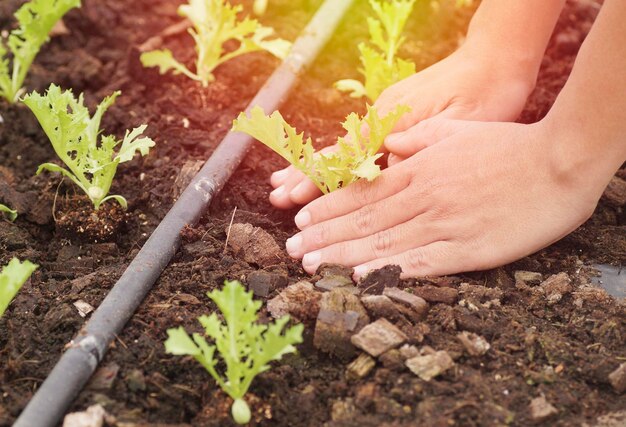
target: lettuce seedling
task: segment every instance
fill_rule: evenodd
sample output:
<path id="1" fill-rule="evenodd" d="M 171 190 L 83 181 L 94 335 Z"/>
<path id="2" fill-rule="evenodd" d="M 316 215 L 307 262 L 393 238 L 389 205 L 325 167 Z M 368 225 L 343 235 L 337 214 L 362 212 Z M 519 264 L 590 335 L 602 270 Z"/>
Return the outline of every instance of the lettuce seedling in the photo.
<path id="1" fill-rule="evenodd" d="M 233 130 L 247 133 L 274 151 L 307 176 L 325 194 L 346 186 L 361 178 L 371 181 L 381 174 L 380 167 L 374 162 L 383 155 L 378 152 L 387 136 L 402 115 L 408 111 L 408 107 L 400 106 L 383 118 L 379 117 L 375 108 L 368 106 L 366 116 L 362 119 L 357 113 L 350 113 L 343 124 L 343 128 L 347 131 L 347 136 L 338 138 L 336 151 L 325 153 L 315 153 L 310 136 L 304 142 L 302 133 L 298 134 L 295 128 L 287 124 L 278 110 L 267 117 L 259 106 L 252 108 L 249 118 L 245 113 L 241 113 L 233 124 Z M 369 130 L 368 135 L 363 135 L 362 130 L 365 124 Z"/>
<path id="2" fill-rule="evenodd" d="M 122 141 L 110 135 L 100 137 L 100 123 L 103 115 L 121 93 L 118 91 L 103 100 L 97 108 L 92 118 L 88 109 L 84 106 L 83 95 L 76 99 L 71 90 L 63 91 L 53 83 L 44 95 L 34 92 L 26 96 L 23 101 L 33 112 L 51 142 L 56 153 L 69 169 L 50 163 L 39 165 L 37 175 L 44 170 L 61 173 L 70 179 L 87 194 L 93 203 L 96 210 L 105 202 L 112 199 L 116 200 L 122 207 L 127 208 L 127 200 L 119 195 L 107 196 L 119 164 L 132 160 L 137 151 L 143 156 L 147 155 L 150 148 L 155 145 L 154 141 L 142 135 L 148 125 L 142 125 L 126 133 Z M 114 152 L 119 144 L 119 150 Z"/>
<path id="3" fill-rule="evenodd" d="M 201 334 L 195 332 L 191 338 L 182 327 L 167 330 L 168 338 L 165 344 L 166 352 L 175 355 L 191 355 L 204 367 L 220 386 L 234 401 L 231 409 L 234 420 L 241 425 L 250 421 L 251 415 L 250 409 L 243 398 L 257 374 L 270 370 L 269 362 L 281 359 L 283 355 L 297 351 L 294 345 L 302 342 L 303 325 L 299 324 L 285 329 L 290 316 L 283 317 L 270 324 L 258 324 L 258 311 L 263 303 L 252 300 L 252 292 L 247 292 L 239 281 L 226 281 L 223 290 L 215 290 L 207 294 L 215 303 L 221 312 L 225 323 L 221 322 L 216 313 L 198 318 L 205 330 L 205 334 L 213 341 L 210 345 Z M 216 350 L 225 365 L 225 379 L 217 370 L 218 360 Z"/>
<path id="4" fill-rule="evenodd" d="M 5 213 L 8 218 L 10 222 L 15 221 L 18 215 L 17 211 L 13 210 L 6 206 L 2 204 L 0 204 L 0 213 Z"/>
<path id="5" fill-rule="evenodd" d="M 38 266 L 28 261 L 20 262 L 17 258 L 13 258 L 7 266 L 3 267 L 0 273 L 0 318 L 4 313 L 8 306 L 22 286 Z"/>
<path id="6" fill-rule="evenodd" d="M 358 47 L 362 66 L 359 70 L 364 77 L 365 83 L 352 79 L 338 80 L 334 86 L 341 91 L 350 92 L 350 97 L 359 98 L 365 95 L 372 103 L 376 100 L 383 90 L 395 83 L 408 77 L 415 73 L 415 64 L 397 57 L 396 56 L 398 50 L 405 40 L 401 34 L 416 0 L 391 0 L 390 2 L 377 0 L 370 0 L 370 4 L 378 19 L 367 17 L 370 36 L 370 43 L 360 43 Z"/>
<path id="7" fill-rule="evenodd" d="M 11 32 L 5 45 L 4 41 L 0 39 L 0 96 L 6 98 L 11 104 L 19 98 L 22 86 L 31 65 L 43 44 L 47 42 L 50 32 L 56 23 L 71 9 L 80 6 L 80 0 L 31 0 L 20 8 L 15 14 L 20 27 Z"/>
<path id="8" fill-rule="evenodd" d="M 205 87 L 215 79 L 213 72 L 219 65 L 237 56 L 251 52 L 264 50 L 281 59 L 285 58 L 291 46 L 291 42 L 281 39 L 268 40 L 274 33 L 274 29 L 260 25 L 257 20 L 248 18 L 238 21 L 236 15 L 244 9 L 241 5 L 232 6 L 225 0 L 190 0 L 188 4 L 181 5 L 178 13 L 192 22 L 193 26 L 189 31 L 195 41 L 197 55 L 195 73 L 175 59 L 171 51 L 166 49 L 147 52 L 141 55 L 140 60 L 145 67 L 159 67 L 161 75 L 171 70 L 175 74 L 183 74 L 192 79 L 201 82 Z M 226 52 L 223 45 L 230 40 L 234 40 L 239 43 L 238 47 L 234 50 Z"/>

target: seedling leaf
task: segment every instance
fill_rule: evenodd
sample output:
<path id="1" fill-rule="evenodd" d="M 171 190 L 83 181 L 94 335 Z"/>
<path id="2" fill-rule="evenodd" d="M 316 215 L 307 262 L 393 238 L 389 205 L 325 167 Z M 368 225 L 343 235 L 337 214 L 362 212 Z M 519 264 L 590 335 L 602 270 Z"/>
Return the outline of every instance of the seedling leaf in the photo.
<path id="1" fill-rule="evenodd" d="M 8 306 L 17 293 L 32 273 L 38 266 L 28 261 L 20 262 L 17 258 L 13 258 L 8 265 L 3 268 L 0 273 L 0 318 L 4 313 Z"/>
<path id="2" fill-rule="evenodd" d="M 6 206 L 2 204 L 0 204 L 0 213 L 5 213 L 8 218 L 11 222 L 15 221 L 18 215 L 17 211 L 13 210 Z"/>

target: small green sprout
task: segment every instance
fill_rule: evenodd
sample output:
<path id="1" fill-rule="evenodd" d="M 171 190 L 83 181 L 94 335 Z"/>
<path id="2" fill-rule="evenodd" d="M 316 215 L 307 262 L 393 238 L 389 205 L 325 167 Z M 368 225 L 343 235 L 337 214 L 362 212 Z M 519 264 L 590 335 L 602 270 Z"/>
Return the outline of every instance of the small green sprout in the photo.
<path id="1" fill-rule="evenodd" d="M 13 258 L 7 266 L 3 267 L 0 273 L 0 318 L 4 313 L 8 306 L 22 286 L 26 282 L 33 272 L 38 266 L 28 261 L 20 262 L 17 258 Z"/>
<path id="2" fill-rule="evenodd" d="M 50 32 L 54 26 L 69 10 L 80 6 L 80 0 L 31 0 L 20 8 L 15 14 L 20 27 L 11 32 L 5 47 L 4 41 L 0 39 L 0 96 L 5 98 L 11 103 L 18 101 L 24 81 L 31 65 L 43 44 L 48 41 Z M 12 57 L 12 65 L 9 58 Z"/>
<path id="3" fill-rule="evenodd" d="M 297 351 L 294 345 L 302 342 L 303 325 L 299 324 L 285 329 L 290 317 L 285 316 L 268 325 L 258 324 L 258 311 L 263 303 L 259 301 L 253 301 L 252 292 L 247 292 L 239 281 L 226 281 L 223 290 L 215 290 L 206 294 L 216 303 L 226 323 L 221 322 L 216 313 L 198 318 L 205 330 L 205 334 L 213 341 L 210 345 L 201 334 L 195 333 L 190 337 L 182 327 L 167 330 L 168 338 L 165 344 L 166 352 L 175 355 L 191 355 L 205 368 L 218 384 L 234 401 L 231 410 L 234 420 L 239 424 L 249 423 L 251 416 L 251 412 L 244 398 L 255 376 L 270 369 L 269 362 L 281 359 L 283 355 Z M 216 350 L 226 367 L 224 379 L 216 370 L 217 363 Z"/>
<path id="4" fill-rule="evenodd" d="M 189 31 L 195 41 L 197 54 L 196 71 L 192 71 L 174 58 L 172 52 L 166 49 L 146 52 L 141 55 L 140 60 L 145 67 L 159 67 L 161 75 L 171 70 L 176 74 L 183 74 L 192 79 L 201 82 L 205 86 L 215 80 L 213 72 L 221 64 L 237 56 L 251 52 L 264 50 L 281 59 L 285 58 L 291 46 L 291 42 L 281 39 L 268 40 L 274 33 L 274 29 L 260 25 L 257 20 L 248 18 L 238 21 L 236 15 L 244 9 L 241 5 L 232 6 L 225 0 L 190 0 L 188 4 L 181 5 L 178 13 L 192 22 L 193 28 Z M 223 45 L 230 40 L 239 41 L 239 45 L 234 51 L 226 52 Z"/>
<path id="5" fill-rule="evenodd" d="M 0 204 L 0 213 L 4 213 L 11 222 L 15 221 L 18 215 L 17 211 L 13 210 L 6 206 L 2 204 Z"/>
<path id="6" fill-rule="evenodd" d="M 373 103 L 386 88 L 414 74 L 416 70 L 414 63 L 395 57 L 399 49 L 406 39 L 401 35 L 407 20 L 412 11 L 415 0 L 392 0 L 388 2 L 379 0 L 370 0 L 370 4 L 379 19 L 367 18 L 370 35 L 370 43 L 360 43 L 358 47 L 361 57 L 362 68 L 359 70 L 364 77 L 365 83 L 352 79 L 338 80 L 334 86 L 341 91 L 350 92 L 350 97 L 359 98 L 365 96 Z"/>
<path id="7" fill-rule="evenodd" d="M 137 151 L 144 157 L 155 144 L 151 139 L 142 135 L 148 125 L 142 125 L 126 133 L 122 141 L 110 135 L 102 136 L 98 139 L 101 133 L 100 124 L 103 115 L 121 93 L 118 91 L 103 100 L 97 108 L 92 118 L 88 109 L 84 106 L 83 95 L 76 99 L 71 90 L 63 91 L 53 83 L 44 96 L 34 92 L 26 96 L 23 101 L 33 112 L 51 142 L 56 153 L 69 169 L 64 168 L 52 163 L 46 163 L 39 166 L 37 174 L 45 170 L 60 173 L 69 178 L 88 195 L 97 211 L 104 202 L 112 199 L 117 201 L 122 207 L 127 208 L 127 200 L 119 195 L 107 196 L 119 164 L 132 160 Z M 113 150 L 120 144 L 118 152 Z"/>
<path id="8" fill-rule="evenodd" d="M 379 117 L 375 108 L 367 106 L 367 117 L 361 118 L 355 113 L 350 113 L 343 124 L 343 128 L 347 131 L 347 136 L 338 139 L 337 150 L 326 153 L 315 153 L 310 137 L 303 141 L 303 135 L 286 123 L 281 114 L 277 111 L 267 117 L 259 106 L 252 108 L 249 118 L 245 113 L 241 113 L 233 124 L 233 130 L 247 133 L 267 146 L 309 177 L 314 184 L 325 194 L 346 186 L 361 178 L 371 181 L 381 174 L 380 167 L 374 162 L 383 155 L 378 152 L 386 137 L 403 114 L 408 111 L 408 107 L 400 106 L 383 118 Z M 369 135 L 363 135 L 362 129 L 365 123 L 369 129 Z"/>

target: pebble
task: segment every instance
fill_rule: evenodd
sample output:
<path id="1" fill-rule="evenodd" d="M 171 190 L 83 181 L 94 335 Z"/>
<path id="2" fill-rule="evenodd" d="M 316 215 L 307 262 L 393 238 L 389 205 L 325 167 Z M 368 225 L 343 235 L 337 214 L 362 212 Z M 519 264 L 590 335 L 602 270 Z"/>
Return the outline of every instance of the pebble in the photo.
<path id="1" fill-rule="evenodd" d="M 557 414 L 558 414 L 558 410 L 546 400 L 544 396 L 541 396 L 536 398 L 532 399 L 529 408 L 531 415 L 532 420 L 538 423 L 543 422 L 547 420 Z"/>
<path id="2" fill-rule="evenodd" d="M 404 344 L 399 350 L 400 354 L 403 358 L 405 360 L 420 356 L 420 352 L 418 348 L 415 346 L 407 344 Z"/>
<path id="3" fill-rule="evenodd" d="M 381 318 L 366 326 L 358 333 L 351 338 L 352 344 L 368 353 L 372 356 L 377 357 L 387 351 L 400 345 L 405 342 L 408 338 L 401 330 L 384 318 Z"/>
<path id="4" fill-rule="evenodd" d="M 243 224 L 237 223 L 226 229 L 228 237 L 228 244 L 236 254 L 241 256 L 246 263 L 255 264 L 263 267 L 278 264 L 285 255 L 272 236 L 260 227 L 255 227 L 248 223 Z"/>
<path id="5" fill-rule="evenodd" d="M 360 292 L 358 288 L 353 285 L 353 281 L 345 276 L 335 275 L 328 275 L 323 277 L 314 284 L 316 288 L 322 291 L 330 291 L 336 288 L 343 288 L 348 290 L 352 293 L 356 295 Z"/>
<path id="6" fill-rule="evenodd" d="M 479 356 L 483 355 L 490 349 L 490 345 L 487 340 L 483 337 L 477 334 L 470 332 L 464 331 L 456 335 L 458 339 L 461 343 L 470 356 Z"/>
<path id="7" fill-rule="evenodd" d="M 414 288 L 413 289 L 413 293 L 418 296 L 429 302 L 434 303 L 454 304 L 458 298 L 458 290 L 454 288 L 433 286 L 434 285 L 426 285 Z"/>
<path id="8" fill-rule="evenodd" d="M 454 361 L 446 351 L 438 351 L 433 354 L 423 355 L 425 356 L 419 356 L 406 360 L 405 364 L 412 372 L 424 381 L 430 381 L 431 379 L 436 377 L 454 366 Z"/>
<path id="9" fill-rule="evenodd" d="M 319 312 L 320 302 L 322 295 L 319 291 L 315 290 L 313 284 L 307 281 L 300 281 L 284 289 L 275 297 L 267 302 L 267 306 L 268 312 L 275 318 L 279 318 L 288 314 L 298 321 L 311 322 L 317 318 Z"/>
<path id="10" fill-rule="evenodd" d="M 74 306 L 77 310 L 80 316 L 84 318 L 85 317 L 89 314 L 95 310 L 93 306 L 83 300 L 78 300 L 73 303 Z"/>
<path id="11" fill-rule="evenodd" d="M 619 367 L 612 372 L 608 377 L 611 384 L 614 389 L 618 394 L 623 394 L 626 390 L 626 363 L 622 363 Z"/>
<path id="12" fill-rule="evenodd" d="M 613 177 L 606 188 L 603 195 L 604 199 L 612 205 L 616 207 L 621 207 L 626 205 L 626 180 L 618 177 Z"/>
<path id="13" fill-rule="evenodd" d="M 356 359 L 347 366 L 347 370 L 346 375 L 348 379 L 356 380 L 361 379 L 367 376 L 372 370 L 376 364 L 376 360 L 365 353 L 361 353 Z"/>
<path id="14" fill-rule="evenodd" d="M 106 413 L 105 409 L 100 405 L 91 405 L 86 411 L 70 413 L 65 416 L 63 423 L 63 427 L 101 427 L 105 424 Z"/>
<path id="15" fill-rule="evenodd" d="M 543 279 L 543 275 L 541 273 L 521 270 L 515 271 L 514 276 L 516 284 L 536 285 L 540 283 Z"/>
<path id="16" fill-rule="evenodd" d="M 552 305 L 560 301 L 564 295 L 572 292 L 572 282 L 567 273 L 562 272 L 551 276 L 543 282 L 541 283 L 540 287 L 543 293 L 545 293 L 547 299 L 548 305 Z"/>
<path id="17" fill-rule="evenodd" d="M 412 320 L 418 321 L 424 318 L 428 312 L 429 306 L 427 302 L 421 297 L 396 288 L 384 288 L 383 295 L 389 298 L 393 301 L 407 306 L 412 309 L 411 316 Z"/>
<path id="18" fill-rule="evenodd" d="M 276 289 L 283 288 L 288 284 L 288 280 L 286 276 L 261 270 L 259 271 L 254 271 L 248 275 L 246 281 L 249 289 L 258 297 L 267 297 Z"/>
<path id="19" fill-rule="evenodd" d="M 399 349 L 391 349 L 378 357 L 378 359 L 386 369 L 395 369 L 399 370 L 404 367 L 405 358 L 403 358 L 401 353 Z"/>
<path id="20" fill-rule="evenodd" d="M 342 276 L 352 281 L 352 277 L 354 273 L 354 268 L 348 267 L 339 264 L 325 263 L 321 263 L 317 270 L 316 274 L 322 277 L 331 276 Z"/>
<path id="21" fill-rule="evenodd" d="M 402 318 L 402 315 L 399 306 L 392 301 L 389 297 L 382 295 L 364 295 L 360 300 L 371 315 L 376 318 L 380 318 L 382 317 L 394 320 Z"/>
<path id="22" fill-rule="evenodd" d="M 364 294 L 381 294 L 385 288 L 393 288 L 398 286 L 400 282 L 400 276 L 402 272 L 401 266 L 393 265 L 388 265 L 380 269 L 369 272 L 366 276 L 362 278 L 358 284 L 358 286 Z"/>
<path id="23" fill-rule="evenodd" d="M 313 342 L 315 347 L 322 351 L 332 354 L 344 360 L 356 356 L 356 350 L 351 341 L 351 337 L 368 324 L 370 320 L 365 309 L 357 296 L 342 288 L 337 288 L 322 295 L 319 305 L 319 312 L 316 323 Z"/>

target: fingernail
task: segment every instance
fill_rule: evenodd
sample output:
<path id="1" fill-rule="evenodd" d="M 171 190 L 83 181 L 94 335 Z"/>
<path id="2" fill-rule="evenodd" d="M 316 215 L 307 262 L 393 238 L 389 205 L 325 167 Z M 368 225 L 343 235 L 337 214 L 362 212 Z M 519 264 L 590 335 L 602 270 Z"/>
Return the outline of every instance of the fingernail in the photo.
<path id="1" fill-rule="evenodd" d="M 392 144 L 396 143 L 397 142 L 402 138 L 403 134 L 401 133 L 395 133 L 388 135 L 385 139 L 385 143 Z"/>
<path id="2" fill-rule="evenodd" d="M 287 169 L 283 169 L 275 172 L 272 174 L 271 178 L 276 180 L 280 180 L 284 179 L 287 175 L 289 171 Z"/>
<path id="3" fill-rule="evenodd" d="M 297 234 L 292 237 L 286 240 L 286 249 L 290 256 L 294 257 L 299 255 L 300 250 L 302 246 L 302 242 L 303 240 L 301 234 Z"/>
<path id="4" fill-rule="evenodd" d="M 308 210 L 302 210 L 295 216 L 294 220 L 298 228 L 302 229 L 303 228 L 307 226 L 311 223 L 311 215 Z"/>
<path id="5" fill-rule="evenodd" d="M 305 268 L 309 267 L 317 267 L 320 262 L 321 258 L 321 254 L 320 251 L 317 251 L 306 254 L 303 258 L 302 263 Z"/>
<path id="6" fill-rule="evenodd" d="M 286 186 L 282 185 L 281 186 L 277 188 L 270 193 L 273 197 L 281 197 L 284 195 L 285 191 L 285 187 Z"/>
<path id="7" fill-rule="evenodd" d="M 303 190 L 305 183 L 306 182 L 302 181 L 291 190 L 290 195 L 293 195 L 297 197 L 298 193 L 301 193 Z"/>
<path id="8" fill-rule="evenodd" d="M 354 268 L 354 276 L 357 276 L 355 277 L 360 278 L 369 272 L 369 267 L 365 265 L 361 265 Z"/>

